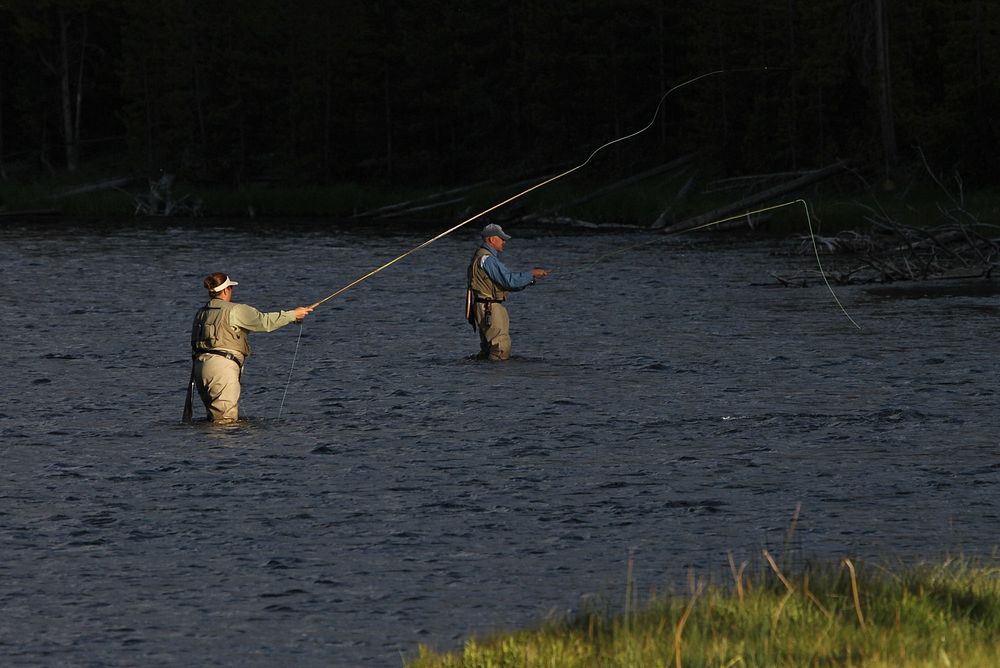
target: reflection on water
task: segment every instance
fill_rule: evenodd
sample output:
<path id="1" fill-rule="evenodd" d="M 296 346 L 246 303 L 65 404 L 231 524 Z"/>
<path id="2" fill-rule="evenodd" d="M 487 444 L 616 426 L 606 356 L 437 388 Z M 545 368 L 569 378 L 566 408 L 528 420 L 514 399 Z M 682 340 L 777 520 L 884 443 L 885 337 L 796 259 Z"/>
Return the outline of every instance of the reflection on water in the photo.
<path id="1" fill-rule="evenodd" d="M 247 364 L 239 425 L 179 424 L 189 366 L 186 337 L 205 273 L 222 269 L 241 281 L 237 298 L 267 310 L 313 302 L 427 238 L 421 233 L 357 234 L 330 231 L 149 226 L 119 230 L 76 227 L 0 230 L 6 339 L 1 354 L 7 389 L 1 409 L 0 598 L 6 611 L 0 650 L 9 665 L 106 664 L 396 665 L 422 642 L 447 648 L 473 632 L 532 623 L 552 611 L 571 610 L 589 595 L 620 597 L 629 549 L 635 549 L 639 590 L 682 582 L 689 566 L 709 575 L 724 570 L 728 553 L 752 560 L 762 546 L 780 549 L 794 508 L 802 503 L 797 542 L 806 556 L 915 559 L 955 552 L 990 554 L 998 514 L 996 284 L 983 282 L 911 288 L 838 288 L 838 294 L 863 330 L 852 327 L 823 288 L 767 290 L 750 284 L 810 260 L 772 257 L 765 242 L 722 243 L 691 239 L 646 245 L 575 273 L 557 274 L 510 300 L 515 359 L 499 366 L 470 362 L 479 342 L 463 319 L 464 275 L 476 234 L 457 232 L 320 308 L 305 324 L 280 421 L 276 417 L 295 351 L 295 328 L 254 337 L 255 356 Z M 554 236 L 515 231 L 506 257 L 511 266 L 579 266 L 637 240 L 633 235 Z"/>

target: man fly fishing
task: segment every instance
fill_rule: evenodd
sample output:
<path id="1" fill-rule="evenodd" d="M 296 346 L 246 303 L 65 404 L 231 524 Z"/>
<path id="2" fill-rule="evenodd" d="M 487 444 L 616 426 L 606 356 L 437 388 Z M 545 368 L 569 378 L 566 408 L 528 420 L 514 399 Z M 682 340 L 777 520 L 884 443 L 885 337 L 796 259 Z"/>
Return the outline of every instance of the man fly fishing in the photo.
<path id="1" fill-rule="evenodd" d="M 314 307 L 301 306 L 294 309 L 263 313 L 251 306 L 232 302 L 233 287 L 239 284 L 224 273 L 217 272 L 205 277 L 203 287 L 208 290 L 209 301 L 197 311 L 192 326 L 191 341 L 193 362 L 183 420 L 191 421 L 192 388 L 196 387 L 208 413 L 208 418 L 214 422 L 230 422 L 238 419 L 238 403 L 240 396 L 242 366 L 251 353 L 248 336 L 250 332 L 269 332 L 303 319 Z"/>
<path id="2" fill-rule="evenodd" d="M 498 361 L 510 359 L 511 339 L 509 333 L 509 315 L 503 304 L 509 292 L 522 290 L 548 274 L 547 270 L 535 267 L 529 271 L 510 271 L 498 257 L 511 237 L 497 224 L 488 224 L 481 231 L 482 243 L 474 254 L 468 270 L 468 282 L 466 306 L 466 318 L 475 330 L 479 330 L 481 349 L 476 359 Z"/>

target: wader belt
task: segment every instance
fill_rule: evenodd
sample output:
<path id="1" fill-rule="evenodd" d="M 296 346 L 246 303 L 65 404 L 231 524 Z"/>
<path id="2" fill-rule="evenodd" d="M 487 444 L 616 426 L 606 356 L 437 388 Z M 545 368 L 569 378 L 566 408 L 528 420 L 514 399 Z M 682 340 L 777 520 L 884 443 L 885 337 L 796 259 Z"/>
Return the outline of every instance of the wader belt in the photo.
<path id="1" fill-rule="evenodd" d="M 481 303 L 489 305 L 495 303 L 502 303 L 506 300 L 498 299 L 493 299 L 478 297 L 478 296 L 474 298 L 476 303 Z"/>
<path id="2" fill-rule="evenodd" d="M 237 363 L 237 365 L 242 369 L 242 364 L 237 356 L 227 351 L 211 350 L 199 350 L 194 352 L 193 356 L 196 357 L 203 354 L 208 354 L 221 356 Z"/>

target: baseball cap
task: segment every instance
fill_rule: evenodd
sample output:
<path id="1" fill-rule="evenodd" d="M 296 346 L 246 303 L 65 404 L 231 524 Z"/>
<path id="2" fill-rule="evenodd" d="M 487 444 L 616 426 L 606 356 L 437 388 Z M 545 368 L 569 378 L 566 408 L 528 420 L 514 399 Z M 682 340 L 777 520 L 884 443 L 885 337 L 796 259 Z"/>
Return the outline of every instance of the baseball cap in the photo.
<path id="1" fill-rule="evenodd" d="M 500 225 L 492 223 L 485 226 L 482 230 L 481 235 L 483 239 L 493 236 L 497 236 L 504 240 L 508 240 L 512 237 L 505 233 Z"/>

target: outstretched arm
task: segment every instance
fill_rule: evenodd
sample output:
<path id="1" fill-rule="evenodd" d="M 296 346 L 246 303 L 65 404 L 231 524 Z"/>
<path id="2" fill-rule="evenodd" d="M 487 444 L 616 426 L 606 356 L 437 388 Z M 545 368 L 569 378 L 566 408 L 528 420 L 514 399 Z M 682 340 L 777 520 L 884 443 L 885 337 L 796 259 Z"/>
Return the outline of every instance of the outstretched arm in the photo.
<path id="1" fill-rule="evenodd" d="M 230 324 L 252 332 L 270 332 L 303 318 L 312 311 L 312 308 L 301 306 L 291 310 L 285 310 L 273 312 L 261 312 L 251 306 L 243 304 L 236 304 L 230 313 Z"/>
<path id="2" fill-rule="evenodd" d="M 535 270 L 529 271 L 512 271 L 508 268 L 497 258 L 491 255 L 485 255 L 482 261 L 484 270 L 491 280 L 504 290 L 514 291 L 523 289 L 534 282 L 535 278 Z"/>

